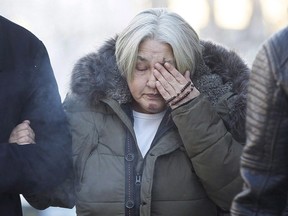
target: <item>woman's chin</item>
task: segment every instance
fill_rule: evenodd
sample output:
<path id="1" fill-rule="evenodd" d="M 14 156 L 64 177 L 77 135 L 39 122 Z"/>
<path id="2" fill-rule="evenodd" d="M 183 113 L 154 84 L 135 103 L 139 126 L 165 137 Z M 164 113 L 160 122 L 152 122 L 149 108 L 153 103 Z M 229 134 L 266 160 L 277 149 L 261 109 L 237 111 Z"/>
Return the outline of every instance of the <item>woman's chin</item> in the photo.
<path id="1" fill-rule="evenodd" d="M 148 111 L 146 112 L 153 113 L 158 113 L 164 111 L 166 109 L 166 105 L 164 104 L 149 103 L 146 110 Z"/>
<path id="2" fill-rule="evenodd" d="M 144 113 L 148 113 L 153 114 L 158 113 L 164 111 L 167 107 L 164 101 L 162 99 L 161 101 L 157 100 L 145 100 L 147 101 L 142 101 L 142 103 L 134 103 L 133 109 L 138 112 Z"/>

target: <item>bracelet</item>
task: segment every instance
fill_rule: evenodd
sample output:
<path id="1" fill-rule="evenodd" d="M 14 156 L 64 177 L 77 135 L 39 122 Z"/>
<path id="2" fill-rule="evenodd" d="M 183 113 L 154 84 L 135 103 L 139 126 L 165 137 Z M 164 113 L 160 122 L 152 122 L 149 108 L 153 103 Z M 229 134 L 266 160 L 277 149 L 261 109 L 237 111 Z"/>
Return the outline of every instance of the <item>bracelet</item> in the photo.
<path id="1" fill-rule="evenodd" d="M 171 104 L 172 105 L 174 105 L 180 102 L 181 101 L 191 93 L 192 90 L 193 92 L 194 86 L 191 81 L 188 81 L 185 85 L 176 96 L 171 97 L 170 99 L 166 100 L 166 104 L 168 104 L 176 98 L 180 96 L 180 94 L 184 92 L 190 85 L 191 87 L 191 88 L 189 92 L 187 92 L 180 98 Z"/>
<path id="2" fill-rule="evenodd" d="M 185 86 L 180 90 L 180 93 L 184 92 L 191 84 L 191 81 L 187 82 Z"/>
<path id="3" fill-rule="evenodd" d="M 171 97 L 170 99 L 166 100 L 166 104 L 168 104 L 177 97 L 175 96 Z"/>
<path id="4" fill-rule="evenodd" d="M 195 86 L 191 85 L 191 89 L 187 92 L 181 97 L 177 100 L 171 103 L 171 106 L 174 106 L 175 105 L 181 101 L 185 98 L 193 91 L 194 87 Z"/>

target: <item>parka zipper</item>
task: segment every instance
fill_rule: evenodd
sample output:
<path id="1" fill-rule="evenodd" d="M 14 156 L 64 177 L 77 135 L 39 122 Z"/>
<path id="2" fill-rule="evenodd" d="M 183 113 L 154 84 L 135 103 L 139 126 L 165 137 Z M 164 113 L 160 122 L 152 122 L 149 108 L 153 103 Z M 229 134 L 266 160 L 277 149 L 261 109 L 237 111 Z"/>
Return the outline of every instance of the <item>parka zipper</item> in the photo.
<path id="1" fill-rule="evenodd" d="M 137 144 L 135 140 L 128 127 L 126 129 L 126 133 L 125 156 L 125 216 L 140 216 L 141 195 L 140 197 L 141 191 L 142 175 L 145 161 L 146 157 L 149 153 L 151 149 L 162 136 L 169 130 L 175 126 L 174 122 L 169 120 L 170 116 L 169 112 L 167 112 L 164 117 L 160 125 L 158 130 L 149 150 L 142 161 L 139 161 L 138 155 Z M 128 107 L 123 104 L 122 108 L 126 114 L 130 117 L 131 121 L 133 122 L 132 110 Z"/>
<path id="2" fill-rule="evenodd" d="M 136 170 L 135 169 L 138 159 L 138 157 L 136 145 L 132 136 L 128 129 L 126 131 L 126 135 L 125 156 L 125 215 L 130 216 L 138 216 L 139 214 L 139 200 L 138 196 L 139 192 L 138 184 L 136 184 L 136 180 L 135 177 L 139 175 L 135 174 Z M 137 177 L 137 180 L 139 180 L 139 177 Z"/>

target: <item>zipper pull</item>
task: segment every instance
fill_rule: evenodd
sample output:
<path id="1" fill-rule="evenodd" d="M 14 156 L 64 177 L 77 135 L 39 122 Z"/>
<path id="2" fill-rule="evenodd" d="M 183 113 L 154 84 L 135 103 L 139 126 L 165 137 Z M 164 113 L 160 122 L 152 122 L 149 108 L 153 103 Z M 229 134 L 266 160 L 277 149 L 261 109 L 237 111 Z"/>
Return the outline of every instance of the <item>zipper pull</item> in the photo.
<path id="1" fill-rule="evenodd" d="M 136 179 L 135 183 L 136 185 L 141 184 L 141 175 L 136 175 Z"/>

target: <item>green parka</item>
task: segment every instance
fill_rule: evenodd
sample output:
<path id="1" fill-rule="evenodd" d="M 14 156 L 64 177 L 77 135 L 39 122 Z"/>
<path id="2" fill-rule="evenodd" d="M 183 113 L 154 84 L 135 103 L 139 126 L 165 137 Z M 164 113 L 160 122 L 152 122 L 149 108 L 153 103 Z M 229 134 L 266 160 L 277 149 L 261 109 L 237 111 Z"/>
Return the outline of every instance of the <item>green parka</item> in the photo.
<path id="1" fill-rule="evenodd" d="M 242 182 L 239 173 L 239 161 L 245 136 L 244 132 L 244 123 L 248 69 L 236 54 L 212 43 L 202 42 L 204 47 L 203 61 L 192 76 L 192 80 L 201 93 L 198 97 L 172 111 L 168 109 L 159 127 L 150 149 L 143 159 L 138 147 L 133 127 L 132 111 L 130 105 L 131 97 L 126 82 L 120 75 L 115 62 L 115 40 L 111 39 L 97 52 L 86 56 L 78 61 L 73 70 L 71 86 L 71 92 L 65 99 L 64 106 L 67 113 L 73 138 L 74 165 L 76 178 L 76 204 L 77 214 L 81 216 L 95 215 L 108 216 L 130 215 L 153 216 L 216 216 L 220 210 L 229 210 L 233 197 L 241 190 Z"/>

